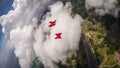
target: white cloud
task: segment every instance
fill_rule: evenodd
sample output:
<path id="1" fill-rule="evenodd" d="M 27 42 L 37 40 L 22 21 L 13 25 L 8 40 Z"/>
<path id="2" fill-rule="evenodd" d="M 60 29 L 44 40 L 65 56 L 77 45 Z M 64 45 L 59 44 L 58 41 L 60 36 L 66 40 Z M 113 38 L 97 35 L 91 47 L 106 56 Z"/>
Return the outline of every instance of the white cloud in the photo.
<path id="1" fill-rule="evenodd" d="M 60 61 L 63 63 L 61 64 L 66 64 L 66 60 L 68 56 L 68 54 L 70 54 L 79 47 L 78 46 L 80 40 L 81 28 L 82 18 L 78 15 L 72 16 L 71 5 L 70 3 L 66 3 L 65 7 L 62 3 L 63 2 L 56 2 L 58 3 L 54 3 L 54 4 L 49 6 L 50 10 L 50 12 L 49 12 L 45 15 L 43 21 L 42 19 L 42 23 L 36 31 L 34 35 L 35 37 L 34 49 L 36 54 L 36 55 L 39 59 L 45 66 L 45 68 L 48 67 L 53 68 L 57 68 L 57 67 L 54 62 L 58 63 Z M 59 32 L 62 33 L 62 39 L 55 39 L 55 34 Z M 49 22 L 52 21 L 53 21 L 56 20 L 56 25 L 52 27 L 49 27 Z"/>
<path id="2" fill-rule="evenodd" d="M 19 63 L 21 66 L 21 68 L 30 68 L 30 64 L 32 64 L 32 62 L 34 59 L 35 58 L 32 44 L 33 44 L 33 34 L 32 36 L 33 30 L 33 26 L 29 25 L 30 26 L 24 26 L 23 28 L 19 28 L 19 27 L 15 29 L 12 30 L 10 34 L 10 39 L 15 48 L 15 51 L 14 52 L 19 59 Z"/>
<path id="3" fill-rule="evenodd" d="M 19 59 L 19 63 L 21 67 L 22 68 L 30 68 L 30 64 L 32 64 L 32 62 L 34 59 L 35 58 L 33 52 L 33 37 L 32 33 L 34 33 L 34 27 L 35 29 L 37 24 L 36 21 L 37 23 L 42 16 L 43 16 L 44 12 L 49 4 L 50 4 L 55 0 L 14 0 L 13 5 L 14 10 L 9 11 L 9 13 L 0 17 L 0 24 L 2 25 L 3 29 L 2 29 L 7 38 L 10 39 L 11 44 L 9 45 L 13 45 L 15 49 L 15 54 Z"/>
<path id="4" fill-rule="evenodd" d="M 117 9 L 116 4 L 118 4 L 118 1 L 116 0 L 85 0 L 85 5 L 87 10 L 94 8 L 95 8 L 95 11 L 97 14 L 104 15 L 107 13 L 108 14 L 110 14 L 116 17 L 118 16 L 118 11 L 120 11 L 120 8 L 118 8 Z"/>
<path id="5" fill-rule="evenodd" d="M 14 10 L 12 10 L 7 14 L 0 17 L 0 21 L 3 28 L 3 31 L 6 36 L 10 41 L 9 45 L 12 45 L 15 49 L 14 53 L 19 59 L 19 63 L 21 67 L 22 68 L 30 68 L 30 66 L 35 57 L 38 57 L 41 62 L 46 66 L 44 67 L 57 68 L 57 66 L 54 62 L 59 63 L 57 62 L 62 61 L 62 64 L 66 64 L 66 60 L 68 56 L 68 54 L 71 54 L 74 50 L 78 49 L 78 44 L 80 39 L 81 29 L 82 18 L 78 15 L 72 15 L 72 13 L 71 9 L 72 5 L 69 3 L 68 3 L 65 5 L 62 4 L 62 2 L 53 3 L 55 4 L 49 6 L 50 12 L 48 12 L 45 16 L 44 13 L 49 4 L 56 0 L 14 0 L 13 4 Z M 62 39 L 53 39 L 55 38 L 55 34 L 59 32 L 62 33 Z M 52 20 L 56 20 L 56 25 L 53 27 L 49 27 L 49 21 L 54 21 Z M 41 19 L 44 14 L 43 20 L 39 20 Z M 38 22 L 42 22 L 41 23 L 40 25 L 38 25 Z M 35 52 L 36 55 L 34 55 L 34 50 Z"/>

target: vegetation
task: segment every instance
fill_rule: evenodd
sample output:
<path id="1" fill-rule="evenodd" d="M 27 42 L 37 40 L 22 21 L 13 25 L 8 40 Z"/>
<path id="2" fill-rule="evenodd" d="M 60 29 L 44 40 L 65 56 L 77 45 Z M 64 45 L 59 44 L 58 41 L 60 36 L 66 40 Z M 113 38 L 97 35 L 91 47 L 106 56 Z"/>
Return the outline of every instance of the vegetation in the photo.
<path id="1" fill-rule="evenodd" d="M 111 15 L 102 16 L 100 16 L 96 14 L 91 10 L 90 11 L 86 11 L 85 8 L 84 3 L 85 5 L 85 0 L 70 0 L 73 6 L 73 10 L 74 14 L 79 13 L 84 19 L 83 33 L 87 38 L 87 40 L 91 46 L 91 49 L 96 56 L 97 56 L 99 67 L 106 68 L 106 67 L 110 68 L 108 67 L 116 68 L 120 68 L 120 63 L 117 61 L 115 61 L 115 53 L 119 51 L 120 50 L 120 46 L 119 46 L 120 44 L 119 39 L 120 41 L 119 37 L 120 39 L 120 23 L 117 22 L 120 22 L 120 17 L 116 18 L 113 17 L 111 18 Z M 120 7 L 120 2 L 119 0 L 117 7 Z M 80 45 L 80 47 L 82 46 L 84 45 Z M 112 19 L 114 20 L 109 20 Z M 110 16 L 110 18 L 108 17 Z M 106 18 L 107 16 L 107 20 Z"/>
<path id="2" fill-rule="evenodd" d="M 33 68 L 43 68 L 43 65 L 42 64 L 38 59 L 37 57 L 33 62 L 32 66 L 30 67 Z"/>

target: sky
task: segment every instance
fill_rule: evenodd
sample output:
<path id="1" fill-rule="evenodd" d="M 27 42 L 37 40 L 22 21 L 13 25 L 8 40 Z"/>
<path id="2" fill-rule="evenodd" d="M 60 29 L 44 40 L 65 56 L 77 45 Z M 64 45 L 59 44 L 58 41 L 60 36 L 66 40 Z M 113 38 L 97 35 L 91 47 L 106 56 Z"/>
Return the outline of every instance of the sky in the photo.
<path id="1" fill-rule="evenodd" d="M 13 0 L 0 0 L 0 16 L 4 14 L 7 14 L 9 10 L 13 9 L 12 6 Z"/>
<path id="2" fill-rule="evenodd" d="M 2 37 L 2 26 L 0 26 L 0 40 Z"/>

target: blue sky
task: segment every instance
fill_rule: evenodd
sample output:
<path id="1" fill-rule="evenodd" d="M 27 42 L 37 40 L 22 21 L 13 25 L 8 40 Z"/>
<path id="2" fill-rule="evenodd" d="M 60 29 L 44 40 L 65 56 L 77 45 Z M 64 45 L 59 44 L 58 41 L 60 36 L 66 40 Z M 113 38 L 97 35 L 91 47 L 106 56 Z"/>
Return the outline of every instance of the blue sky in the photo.
<path id="1" fill-rule="evenodd" d="M 13 9 L 12 6 L 13 0 L 0 0 L 0 16 L 4 14 L 7 14 L 9 10 Z"/>
<path id="2" fill-rule="evenodd" d="M 0 26 L 0 40 L 2 37 L 1 38 L 2 35 L 2 26 Z"/>

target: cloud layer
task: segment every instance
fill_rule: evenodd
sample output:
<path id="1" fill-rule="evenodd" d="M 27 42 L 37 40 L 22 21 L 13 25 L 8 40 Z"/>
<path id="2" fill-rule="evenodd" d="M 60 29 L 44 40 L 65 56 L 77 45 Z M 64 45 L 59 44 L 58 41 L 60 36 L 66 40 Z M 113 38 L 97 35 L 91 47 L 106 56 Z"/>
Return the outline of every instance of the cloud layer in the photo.
<path id="1" fill-rule="evenodd" d="M 119 3 L 118 2 L 117 0 L 98 0 L 100 1 L 96 0 L 85 0 L 85 5 L 87 10 L 94 8 L 96 13 L 100 15 L 110 14 L 114 16 L 115 17 L 119 16 L 118 15 L 118 11 L 120 11 L 120 8 L 118 8 L 115 6 Z"/>
<path id="2" fill-rule="evenodd" d="M 62 64 L 66 64 L 66 60 L 68 56 L 68 55 L 72 54 L 72 52 L 78 48 L 78 45 L 80 40 L 81 28 L 82 18 L 78 15 L 72 16 L 71 6 L 73 6 L 69 3 L 66 3 L 65 7 L 62 2 L 56 2 L 58 3 L 54 3 L 54 4 L 49 6 L 50 12 L 47 13 L 44 17 L 42 21 L 42 23 L 36 31 L 34 35 L 35 36 L 35 40 L 34 47 L 35 53 L 36 55 L 39 59 L 45 66 L 45 68 L 49 67 L 52 68 L 57 68 L 57 65 L 54 63 L 59 63 L 61 60 Z M 54 35 L 57 33 L 62 33 L 62 39 L 55 39 L 56 36 Z M 56 19 L 56 25 L 52 27 L 49 27 L 50 21 L 55 21 Z"/>
<path id="3" fill-rule="evenodd" d="M 22 68 L 30 68 L 30 64 L 32 64 L 32 60 L 33 61 L 35 57 L 33 49 L 33 34 L 32 34 L 34 31 L 35 26 L 40 18 L 43 16 L 44 12 L 49 4 L 55 0 L 14 0 L 13 5 L 14 10 L 9 11 L 9 13 L 0 17 L 0 24 L 1 24 L 3 28 L 2 30 L 5 35 L 10 41 L 12 43 L 8 43 L 11 45 L 15 48 L 15 52 L 14 50 L 15 55 L 19 58 L 19 63 L 21 67 Z"/>
<path id="4" fill-rule="evenodd" d="M 36 57 L 38 57 L 40 61 L 44 64 L 45 67 L 55 68 L 59 67 L 54 63 L 59 63 L 61 60 L 62 64 L 66 64 L 66 60 L 69 54 L 73 54 L 71 53 L 78 48 L 78 44 L 80 39 L 81 29 L 82 18 L 78 15 L 73 15 L 71 10 L 72 6 L 69 2 L 65 5 L 61 2 L 54 3 L 55 0 L 14 0 L 13 5 L 14 10 L 9 11 L 9 13 L 0 17 L 0 21 L 3 28 L 2 30 L 5 35 L 8 39 L 10 43 L 6 43 L 9 45 L 13 45 L 12 46 L 11 48 L 15 48 L 14 52 L 16 56 L 19 60 L 19 65 L 20 63 L 21 68 L 30 68 L 30 66 L 35 58 Z M 53 27 L 49 27 L 49 21 L 54 21 L 52 20 L 56 20 L 56 25 Z M 62 33 L 61 37 L 63 38 L 61 39 L 55 39 L 55 34 L 60 32 L 61 33 Z M 50 3 L 51 5 L 53 2 L 54 4 L 49 6 L 50 11 L 49 12 L 45 14 L 46 9 Z M 42 17 L 42 21 L 41 19 Z"/>

